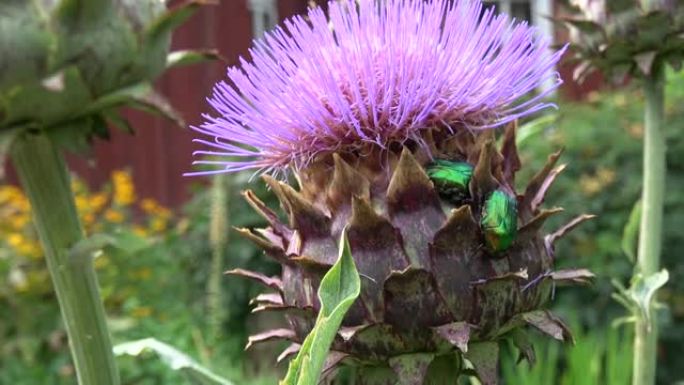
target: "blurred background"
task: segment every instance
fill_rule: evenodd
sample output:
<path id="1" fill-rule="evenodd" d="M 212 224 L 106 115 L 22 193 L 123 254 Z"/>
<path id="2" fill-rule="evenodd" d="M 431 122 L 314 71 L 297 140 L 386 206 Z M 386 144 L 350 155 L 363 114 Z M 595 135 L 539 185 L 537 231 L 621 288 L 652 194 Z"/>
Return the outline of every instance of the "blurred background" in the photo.
<path id="1" fill-rule="evenodd" d="M 192 133 L 164 120 L 132 111 L 127 113 L 136 131 L 133 136 L 113 130 L 111 140 L 97 142 L 90 156 L 70 159 L 79 214 L 88 233 L 113 232 L 127 247 L 98 257 L 96 264 L 115 343 L 151 336 L 176 347 L 238 384 L 275 383 L 286 366 L 274 361 L 284 346 L 274 343 L 244 352 L 248 334 L 283 320 L 250 314 L 249 300 L 261 290 L 243 279 L 224 276 L 222 271 L 240 267 L 275 275 L 278 267 L 229 228 L 258 226 L 263 223 L 243 201 L 240 192 L 249 187 L 275 209 L 275 199 L 257 182 L 249 183 L 250 173 L 212 179 L 182 176 L 191 169 Z M 518 146 L 529 171 L 539 169 L 551 151 L 566 148 L 562 159 L 569 164 L 547 200 L 567 210 L 550 229 L 582 212 L 600 215 L 568 236 L 558 247 L 559 264 L 565 267 L 587 267 L 599 276 L 593 288 L 560 289 L 553 305 L 576 332 L 577 346 L 567 347 L 541 339 L 535 341 L 539 360 L 533 369 L 518 361 L 512 349 L 506 350 L 501 370 L 503 384 L 628 385 L 631 372 L 631 328 L 616 322 L 628 313 L 611 298 L 615 282 L 627 283 L 632 271 L 633 246 L 621 241 L 641 184 L 642 96 L 630 83 L 618 88 L 608 86 L 597 73 L 580 85 L 572 81 L 573 64 L 566 62 L 558 69 L 566 82 L 556 96 L 560 110 L 521 123 Z M 22 191 L 10 183 L 0 186 L 0 384 L 25 385 L 75 384 L 67 343 L 35 230 L 30 223 L 30 208 Z M 175 34 L 174 48 L 206 47 L 218 49 L 228 63 L 216 62 L 171 70 L 156 85 L 180 112 L 188 125 L 198 125 L 209 108 L 205 100 L 216 81 L 224 78 L 226 65 L 235 65 L 240 56 L 247 57 L 251 40 L 289 16 L 306 11 L 308 0 L 223 0 L 218 5 L 205 7 Z M 667 90 L 668 168 L 664 262 L 672 277 L 659 299 L 663 304 L 658 376 L 660 384 L 684 384 L 682 349 L 684 345 L 684 264 L 680 263 L 684 248 L 684 76 L 670 73 Z M 489 3 L 519 19 L 527 20 L 563 43 L 567 34 L 547 18 L 565 12 L 561 0 L 502 0 Z M 186 380 L 153 357 L 119 358 L 124 384 L 186 384 Z"/>

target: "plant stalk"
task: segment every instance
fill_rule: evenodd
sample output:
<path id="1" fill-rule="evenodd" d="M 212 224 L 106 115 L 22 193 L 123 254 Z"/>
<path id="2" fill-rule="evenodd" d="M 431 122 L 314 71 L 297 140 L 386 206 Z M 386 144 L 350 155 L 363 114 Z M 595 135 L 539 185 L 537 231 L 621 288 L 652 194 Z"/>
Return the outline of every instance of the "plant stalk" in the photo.
<path id="1" fill-rule="evenodd" d="M 210 335 L 213 343 L 217 343 L 222 334 L 222 324 L 226 317 L 223 301 L 222 288 L 223 268 L 225 252 L 228 242 L 228 233 L 229 229 L 228 216 L 228 208 L 230 192 L 230 181 L 226 175 L 222 174 L 214 178 L 212 187 L 211 204 L 211 210 L 209 240 L 212 251 L 211 267 L 207 284 L 207 305 Z"/>
<path id="2" fill-rule="evenodd" d="M 92 258 L 76 258 L 69 253 L 73 246 L 85 238 L 77 213 L 65 161 L 57 147 L 44 135 L 26 134 L 16 140 L 11 151 L 12 160 L 24 190 L 31 204 L 33 219 L 41 242 L 68 336 L 70 348 L 78 381 L 82 385 L 118 385 L 120 381 L 113 354 L 111 342 Z"/>
<path id="3" fill-rule="evenodd" d="M 639 237 L 639 242 L 636 272 L 647 277 L 659 271 L 662 237 L 662 229 L 666 168 L 666 149 L 663 123 L 664 117 L 664 69 L 661 63 L 654 63 L 651 75 L 645 79 L 644 89 L 646 106 L 645 112 L 642 209 Z M 657 347 L 657 329 L 656 314 L 649 321 L 642 315 L 637 316 L 635 331 L 633 376 L 633 385 L 651 385 L 655 383 Z"/>

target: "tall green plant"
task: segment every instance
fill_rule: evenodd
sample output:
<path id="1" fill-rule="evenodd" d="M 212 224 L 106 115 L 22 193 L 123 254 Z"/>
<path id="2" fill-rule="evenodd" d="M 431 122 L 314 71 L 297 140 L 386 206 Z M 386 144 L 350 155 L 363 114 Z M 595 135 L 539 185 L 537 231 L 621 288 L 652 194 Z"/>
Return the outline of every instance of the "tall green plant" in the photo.
<path id="1" fill-rule="evenodd" d="M 642 208 L 636 270 L 645 277 L 650 277 L 658 273 L 660 266 L 664 197 L 666 174 L 666 153 L 665 136 L 663 128 L 664 112 L 664 86 L 665 78 L 663 62 L 654 63 L 650 74 L 644 78 L 645 110 L 645 129 L 644 146 Z M 645 305 L 645 311 L 639 312 L 636 318 L 633 378 L 633 385 L 647 385 L 655 383 L 656 369 L 657 321 L 647 315 L 652 311 L 653 303 L 649 301 Z M 652 0 L 642 0 L 643 8 L 650 9 Z"/>
<path id="2" fill-rule="evenodd" d="M 93 137 L 108 137 L 107 122 L 129 128 L 116 109 L 124 104 L 154 110 L 178 121 L 177 115 L 151 87 L 152 81 L 170 65 L 184 64 L 203 56 L 186 52 L 168 55 L 172 30 L 186 20 L 203 1 L 195 0 L 168 11 L 160 1 L 90 0 L 29 1 L 9 0 L 0 4 L 0 144 L 0 162 L 9 151 L 33 210 L 33 218 L 39 234 L 70 342 L 70 346 L 79 383 L 85 385 L 117 385 L 119 380 L 92 260 L 93 253 L 103 246 L 102 238 L 86 240 L 77 215 L 62 148 L 83 149 Z"/>
<path id="3" fill-rule="evenodd" d="M 608 2 L 598 9 L 596 4 L 585 3 L 583 10 L 586 20 L 566 19 L 568 23 L 579 31 L 578 55 L 583 62 L 579 69 L 599 68 L 612 77 L 623 78 L 627 73 L 637 77 L 642 81 L 645 100 L 643 175 L 639 240 L 635 272 L 630 289 L 622 291 L 617 297 L 632 311 L 635 324 L 635 342 L 633 380 L 633 385 L 649 385 L 655 383 L 656 363 L 657 325 L 653 311 L 653 298 L 655 291 L 667 282 L 667 271 L 660 272 L 660 263 L 665 183 L 666 177 L 666 148 L 664 126 L 664 100 L 665 66 L 668 62 L 676 68 L 681 67 L 684 50 L 684 9 L 676 2 L 653 0 Z"/>
<path id="4" fill-rule="evenodd" d="M 224 259 L 228 241 L 229 226 L 228 209 L 229 201 L 231 194 L 231 185 L 229 177 L 225 175 L 221 175 L 213 179 L 211 201 L 211 212 L 209 234 L 209 241 L 212 249 L 211 258 L 211 267 L 206 289 L 207 293 L 207 303 L 209 330 L 209 335 L 212 341 L 217 341 L 220 337 L 222 333 L 222 323 L 225 318 L 225 310 L 223 304 L 222 286 L 221 281 L 223 277 L 224 265 Z"/>
<path id="5" fill-rule="evenodd" d="M 111 351 L 112 347 L 105 319 L 105 315 L 91 258 L 93 249 L 84 243 L 83 231 L 77 215 L 64 159 L 53 143 L 45 136 L 25 135 L 13 145 L 12 158 L 33 209 L 33 218 L 42 244 L 69 338 L 72 355 L 80 384 L 119 384 L 119 376 Z"/>

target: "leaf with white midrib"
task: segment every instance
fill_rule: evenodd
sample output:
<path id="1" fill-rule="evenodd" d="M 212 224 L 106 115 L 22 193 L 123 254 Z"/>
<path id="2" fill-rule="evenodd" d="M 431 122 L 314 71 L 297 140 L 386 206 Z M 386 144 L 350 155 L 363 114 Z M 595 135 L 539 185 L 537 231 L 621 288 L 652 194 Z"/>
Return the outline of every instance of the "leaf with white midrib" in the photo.
<path id="1" fill-rule="evenodd" d="M 316 385 L 322 370 L 331 345 L 345 315 L 360 293 L 360 278 L 350 251 L 350 247 L 344 230 L 341 237 L 339 248 L 340 252 L 338 260 L 322 279 L 318 293 L 321 304 L 321 309 L 314 327 L 303 343 L 299 353 L 291 362 L 285 379 L 280 382 L 281 385 Z"/>

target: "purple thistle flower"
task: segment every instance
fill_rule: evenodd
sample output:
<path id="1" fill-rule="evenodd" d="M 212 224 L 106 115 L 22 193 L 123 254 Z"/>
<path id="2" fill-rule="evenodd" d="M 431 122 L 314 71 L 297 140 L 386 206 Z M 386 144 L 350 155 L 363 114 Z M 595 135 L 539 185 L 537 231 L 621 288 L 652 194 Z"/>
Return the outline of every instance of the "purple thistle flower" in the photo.
<path id="1" fill-rule="evenodd" d="M 205 115 L 206 122 L 194 130 L 214 140 L 198 139 L 194 140 L 210 148 L 193 154 L 214 156 L 214 160 L 198 160 L 193 163 L 223 166 L 220 170 L 192 173 L 201 174 L 257 169 L 261 172 L 284 173 L 290 166 L 300 170 L 321 154 L 354 151 L 370 145 L 386 148 L 392 144 L 423 143 L 422 137 L 430 130 L 484 129 L 499 126 L 553 105 L 542 100 L 562 82 L 553 69 L 565 50 L 551 52 L 551 40 L 524 22 L 517 23 L 505 15 L 496 15 L 492 8 L 484 10 L 479 0 L 384 0 L 330 1 L 328 15 L 319 7 L 310 9 L 307 17 L 297 16 L 285 22 L 285 28 L 277 28 L 255 43 L 250 52 L 253 61 L 241 60 L 241 66 L 228 68 L 228 81 L 218 82 L 209 101 L 219 116 Z M 547 81 L 552 81 L 554 86 L 521 102 L 520 98 Z"/>

